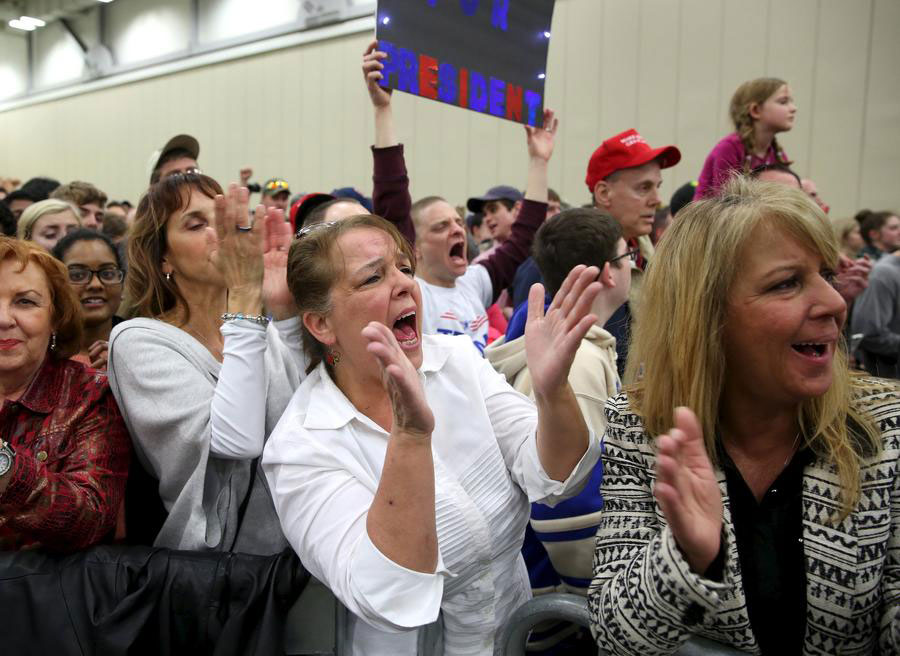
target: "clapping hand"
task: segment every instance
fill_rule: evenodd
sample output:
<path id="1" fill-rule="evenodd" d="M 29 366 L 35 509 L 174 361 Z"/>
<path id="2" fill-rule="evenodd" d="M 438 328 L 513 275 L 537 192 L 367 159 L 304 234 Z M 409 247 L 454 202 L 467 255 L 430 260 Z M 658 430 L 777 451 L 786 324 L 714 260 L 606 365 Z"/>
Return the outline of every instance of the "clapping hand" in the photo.
<path id="1" fill-rule="evenodd" d="M 427 402 L 418 372 L 401 348 L 390 329 L 380 322 L 370 322 L 362 331 L 363 337 L 368 340 L 367 350 L 375 356 L 381 368 L 382 380 L 391 402 L 393 414 L 392 436 L 401 433 L 405 435 L 423 439 L 429 437 L 434 429 L 434 416 Z"/>
<path id="2" fill-rule="evenodd" d="M 658 449 L 656 470 L 657 478 L 654 493 L 676 541 L 694 572 L 703 576 L 719 552 L 723 517 L 723 507 L 720 489 L 706 451 L 701 428 L 697 417 L 690 409 L 682 407 L 675 410 L 675 427 L 657 439 Z"/>
<path id="3" fill-rule="evenodd" d="M 214 200 L 214 220 L 218 246 L 212 257 L 215 264 L 221 273 L 229 290 L 239 290 L 243 292 L 261 289 L 263 281 L 263 261 L 262 257 L 265 225 L 263 221 L 258 220 L 261 214 L 260 207 L 256 212 L 256 220 L 251 228 L 249 224 L 249 191 L 232 183 L 225 194 L 218 194 Z"/>
<path id="4" fill-rule="evenodd" d="M 576 352 L 591 326 L 596 322 L 597 317 L 590 313 L 594 299 L 601 290 L 601 284 L 595 281 L 599 273 L 597 267 L 578 265 L 569 273 L 545 314 L 544 307 L 544 287 L 538 283 L 531 287 L 528 300 L 528 313 L 525 331 L 525 344 L 527 364 L 532 378 L 535 395 L 549 397 L 563 389 L 567 384 L 568 375 Z"/>
<path id="5" fill-rule="evenodd" d="M 276 208 L 269 208 L 267 212 L 260 205 L 256 210 L 255 220 L 264 224 L 263 251 L 263 259 L 264 273 L 262 291 L 264 303 L 267 310 L 277 320 L 297 315 L 296 305 L 287 283 L 287 260 L 292 237 L 290 226 L 285 220 L 283 211 Z"/>

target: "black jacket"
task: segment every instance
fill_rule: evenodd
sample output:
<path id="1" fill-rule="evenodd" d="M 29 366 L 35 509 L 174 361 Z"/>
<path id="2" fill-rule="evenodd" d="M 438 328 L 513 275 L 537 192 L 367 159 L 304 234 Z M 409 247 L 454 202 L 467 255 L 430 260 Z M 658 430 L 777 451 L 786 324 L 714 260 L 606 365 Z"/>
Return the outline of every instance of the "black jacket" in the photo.
<path id="1" fill-rule="evenodd" d="M 0 553 L 0 653 L 21 655 L 94 656 L 186 654 L 190 656 L 264 655 L 284 653 L 284 626 L 286 615 L 310 577 L 291 550 L 269 557 L 229 553 L 187 552 L 148 547 L 104 546 L 70 556 L 56 556 L 25 551 Z"/>

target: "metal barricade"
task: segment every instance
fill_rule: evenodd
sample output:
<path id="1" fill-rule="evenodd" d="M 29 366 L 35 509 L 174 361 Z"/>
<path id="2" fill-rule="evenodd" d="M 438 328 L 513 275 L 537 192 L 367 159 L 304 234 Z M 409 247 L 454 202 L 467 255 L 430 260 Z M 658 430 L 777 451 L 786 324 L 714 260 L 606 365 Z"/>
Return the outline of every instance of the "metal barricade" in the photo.
<path id="1" fill-rule="evenodd" d="M 329 588 L 315 578 L 311 578 L 309 583 L 288 613 L 285 634 L 285 652 L 287 656 L 350 656 L 352 646 L 346 643 L 347 629 L 351 619 L 350 613 L 344 605 L 338 601 Z M 417 656 L 443 656 L 440 621 L 423 627 L 419 630 Z"/>
<path id="2" fill-rule="evenodd" d="M 539 596 L 526 603 L 515 612 L 504 627 L 501 638 L 505 656 L 526 656 L 525 646 L 530 632 L 536 625 L 548 620 L 565 621 L 590 628 L 590 618 L 586 598 L 577 595 L 561 593 L 552 593 Z M 740 656 L 746 653 L 728 646 L 699 637 L 693 637 L 676 652 L 677 656 Z"/>

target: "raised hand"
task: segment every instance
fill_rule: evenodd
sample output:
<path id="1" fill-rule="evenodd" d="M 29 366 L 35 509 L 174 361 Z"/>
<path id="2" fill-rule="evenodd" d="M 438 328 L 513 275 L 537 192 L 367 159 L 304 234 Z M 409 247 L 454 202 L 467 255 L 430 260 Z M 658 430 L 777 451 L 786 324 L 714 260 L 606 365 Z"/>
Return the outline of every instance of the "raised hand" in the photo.
<path id="1" fill-rule="evenodd" d="M 423 438 L 429 437 L 434 429 L 434 416 L 429 406 L 417 371 L 400 347 L 390 329 L 380 322 L 370 322 L 362 331 L 363 337 L 368 340 L 367 350 L 375 356 L 381 368 L 382 380 L 391 402 L 393 414 L 392 434 L 402 433 L 408 436 Z"/>
<path id="2" fill-rule="evenodd" d="M 679 407 L 674 412 L 675 427 L 657 439 L 658 449 L 656 470 L 657 478 L 654 494 L 672 531 L 676 541 L 694 572 L 703 575 L 715 558 L 720 548 L 723 508 L 720 488 L 706 452 L 701 427 L 696 416 L 689 408 Z"/>
<path id="3" fill-rule="evenodd" d="M 247 186 L 253 174 L 252 168 L 248 167 L 242 167 L 239 172 L 240 184 L 242 186 Z"/>
<path id="4" fill-rule="evenodd" d="M 598 318 L 590 312 L 594 300 L 602 287 L 596 280 L 599 273 L 598 268 L 578 265 L 568 275 L 545 313 L 544 308 L 544 287 L 538 283 L 531 287 L 528 300 L 528 313 L 525 331 L 525 346 L 527 362 L 536 396 L 550 396 L 563 389 L 567 384 L 568 375 L 577 350 L 588 331 Z"/>
<path id="5" fill-rule="evenodd" d="M 362 70 L 372 104 L 376 107 L 386 107 L 390 105 L 392 89 L 382 87 L 378 82 L 384 78 L 382 71 L 384 67 L 382 60 L 387 59 L 387 53 L 377 50 L 377 40 L 373 40 L 368 46 L 363 56 Z"/>
<path id="6" fill-rule="evenodd" d="M 292 237 L 289 223 L 285 222 L 283 211 L 276 208 L 270 208 L 266 211 L 261 205 L 256 208 L 254 221 L 264 225 L 263 250 L 263 258 L 264 274 L 262 288 L 263 301 L 267 310 L 277 320 L 288 318 L 297 314 L 296 305 L 287 283 L 287 259 Z"/>
<path id="7" fill-rule="evenodd" d="M 544 109 L 542 127 L 525 126 L 529 156 L 534 159 L 541 159 L 547 161 L 551 158 L 553 152 L 555 141 L 555 136 L 558 126 L 558 121 L 553 110 L 549 109 Z"/>
<path id="8" fill-rule="evenodd" d="M 232 183 L 224 195 L 217 195 L 214 200 L 214 220 L 218 244 L 212 258 L 222 275 L 230 293 L 236 292 L 242 294 L 253 292 L 260 294 L 263 281 L 263 238 L 264 226 L 262 221 L 256 221 L 250 230 L 243 230 L 239 228 L 247 228 L 249 223 L 249 191 Z"/>

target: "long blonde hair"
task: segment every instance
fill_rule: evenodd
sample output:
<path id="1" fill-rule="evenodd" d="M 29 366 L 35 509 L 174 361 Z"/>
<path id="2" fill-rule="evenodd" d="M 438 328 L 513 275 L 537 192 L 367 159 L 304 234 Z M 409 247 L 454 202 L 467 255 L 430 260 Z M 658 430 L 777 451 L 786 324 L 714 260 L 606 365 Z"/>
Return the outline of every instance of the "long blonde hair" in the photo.
<path id="1" fill-rule="evenodd" d="M 750 109 L 754 104 L 761 105 L 787 83 L 779 78 L 766 78 L 753 79 L 740 85 L 733 95 L 730 103 L 729 112 L 736 131 L 744 146 L 746 155 L 744 159 L 743 168 L 743 173 L 749 173 L 751 158 L 756 149 L 754 130 L 755 119 L 750 116 Z M 791 164 L 775 138 L 771 145 L 775 151 L 777 162 L 784 164 Z"/>
<path id="2" fill-rule="evenodd" d="M 711 462 L 717 463 L 715 441 L 727 365 L 723 341 L 728 301 L 744 250 L 757 227 L 779 232 L 820 254 L 828 266 L 836 268 L 840 251 L 824 213 L 801 191 L 780 185 L 735 176 L 717 197 L 695 202 L 685 208 L 661 240 L 643 283 L 642 300 L 629 353 L 626 376 L 631 405 L 643 420 L 646 430 L 655 437 L 671 428 L 673 407 L 689 406 L 698 416 Z M 839 345 L 834 359 L 832 384 L 824 395 L 801 402 L 797 415 L 807 444 L 819 458 L 835 465 L 842 487 L 842 511 L 844 517 L 859 500 L 860 459 L 880 451 L 880 434 L 872 419 L 852 398 L 866 386 L 850 376 L 844 344 Z M 847 420 L 855 427 L 851 434 Z"/>

